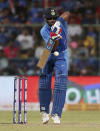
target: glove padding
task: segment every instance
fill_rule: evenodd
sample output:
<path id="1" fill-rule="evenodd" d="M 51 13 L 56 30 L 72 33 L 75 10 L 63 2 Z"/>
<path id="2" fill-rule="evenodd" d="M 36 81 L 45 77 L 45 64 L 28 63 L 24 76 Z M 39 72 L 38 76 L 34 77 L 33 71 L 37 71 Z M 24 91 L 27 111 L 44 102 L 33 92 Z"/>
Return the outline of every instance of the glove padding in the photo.
<path id="1" fill-rule="evenodd" d="M 61 33 L 60 21 L 56 21 L 55 23 L 51 28 L 51 29 L 54 33 L 59 34 Z"/>
<path id="2" fill-rule="evenodd" d="M 53 33 L 55 32 L 50 32 L 50 38 L 55 41 L 62 38 L 63 37 L 59 34 Z"/>
<path id="3" fill-rule="evenodd" d="M 50 35 L 51 39 L 53 39 L 55 41 L 62 38 L 61 34 L 60 36 L 62 30 L 60 26 L 60 22 L 58 21 L 56 22 L 55 23 L 51 28 L 52 32 L 51 30 Z"/>

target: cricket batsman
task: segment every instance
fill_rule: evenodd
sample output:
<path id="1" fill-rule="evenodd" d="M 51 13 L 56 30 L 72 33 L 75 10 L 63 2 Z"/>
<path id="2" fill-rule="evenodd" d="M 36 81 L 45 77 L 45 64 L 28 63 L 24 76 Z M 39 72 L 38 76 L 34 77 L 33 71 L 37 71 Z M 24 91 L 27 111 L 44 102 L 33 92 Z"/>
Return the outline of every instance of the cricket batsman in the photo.
<path id="1" fill-rule="evenodd" d="M 70 14 L 69 12 L 65 12 L 63 13 L 59 16 L 55 8 L 47 8 L 45 11 L 45 17 L 46 23 L 42 28 L 40 31 L 41 35 L 44 40 L 46 44 L 48 49 L 51 44 L 51 43 L 55 43 L 53 47 L 46 63 L 43 69 L 39 79 L 39 95 L 40 107 L 40 111 L 42 114 L 42 120 L 43 124 L 44 124 L 48 123 L 50 110 L 49 108 L 52 96 L 51 85 L 51 81 L 53 70 L 55 71 L 55 79 L 54 92 L 52 109 L 51 113 L 51 117 L 53 121 L 54 124 L 60 124 L 60 120 L 62 113 L 63 108 L 65 103 L 66 91 L 67 87 L 68 63 L 68 59 L 67 42 L 67 38 L 66 40 L 67 34 L 67 20 Z"/>

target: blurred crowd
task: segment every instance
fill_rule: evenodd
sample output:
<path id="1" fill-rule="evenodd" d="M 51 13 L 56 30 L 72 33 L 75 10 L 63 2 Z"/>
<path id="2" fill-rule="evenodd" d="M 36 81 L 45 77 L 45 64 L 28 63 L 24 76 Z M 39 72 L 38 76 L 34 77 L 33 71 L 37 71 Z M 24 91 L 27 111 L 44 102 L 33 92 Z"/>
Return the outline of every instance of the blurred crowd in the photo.
<path id="1" fill-rule="evenodd" d="M 69 25 L 69 34 L 70 38 L 69 39 L 69 44 L 68 42 L 69 46 L 68 45 L 69 53 L 69 75 L 99 75 L 99 68 L 100 60 L 99 62 L 100 54 L 100 43 L 99 39 L 100 35 L 100 27 L 99 30 L 97 26 L 97 28 L 92 26 L 87 27 L 83 27 L 78 25 L 74 25 L 74 26 Z"/>
<path id="2" fill-rule="evenodd" d="M 71 12 L 71 16 L 69 19 L 69 23 L 72 24 L 100 24 L 100 1 L 98 0 L 0 0 L 0 23 L 2 24 L 17 23 L 34 24 L 34 23 L 43 24 L 44 22 L 43 11 L 46 6 L 51 7 L 56 7 L 59 13 L 60 14 L 65 11 L 69 11 Z M 49 2 L 46 2 L 47 1 Z"/>
<path id="3" fill-rule="evenodd" d="M 44 17 L 43 12 L 45 7 L 56 7 L 59 13 L 60 14 L 65 11 L 70 11 L 71 15 L 69 19 L 68 20 L 69 25 L 68 28 L 68 39 L 69 61 L 69 75 L 100 75 L 100 70 L 99 72 L 100 64 L 99 60 L 100 54 L 100 39 L 99 41 L 100 33 L 100 26 L 99 28 L 100 20 L 100 1 L 98 0 L 48 0 L 48 4 L 45 0 L 0 0 L 0 75 L 39 75 L 41 71 L 36 66 L 36 64 L 40 57 L 43 51 L 45 44 L 40 35 L 40 30 L 42 26 L 44 23 Z"/>

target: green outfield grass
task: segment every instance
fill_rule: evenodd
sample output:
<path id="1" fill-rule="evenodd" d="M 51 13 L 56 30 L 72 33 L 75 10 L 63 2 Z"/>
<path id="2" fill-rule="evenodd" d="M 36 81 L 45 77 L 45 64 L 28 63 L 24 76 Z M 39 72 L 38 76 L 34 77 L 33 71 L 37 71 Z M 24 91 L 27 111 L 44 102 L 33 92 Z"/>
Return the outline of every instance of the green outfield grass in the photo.
<path id="1" fill-rule="evenodd" d="M 0 111 L 0 131 L 100 131 L 100 111 L 73 111 L 63 112 L 63 114 L 61 120 L 61 124 L 59 125 L 54 125 L 51 119 L 48 124 L 44 125 L 42 124 L 41 120 L 41 116 L 39 112 L 34 112 L 36 111 L 31 112 L 29 111 L 27 115 L 28 123 L 26 125 L 12 124 L 12 112 L 8 111 Z"/>

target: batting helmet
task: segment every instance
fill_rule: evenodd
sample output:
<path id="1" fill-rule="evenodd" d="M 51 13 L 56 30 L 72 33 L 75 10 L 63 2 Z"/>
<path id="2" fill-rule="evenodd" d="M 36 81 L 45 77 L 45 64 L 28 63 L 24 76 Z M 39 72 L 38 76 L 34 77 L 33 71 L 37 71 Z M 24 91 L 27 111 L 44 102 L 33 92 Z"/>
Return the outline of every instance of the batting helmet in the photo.
<path id="1" fill-rule="evenodd" d="M 52 18 L 57 18 L 59 16 L 57 10 L 53 8 L 49 8 L 45 9 L 44 13 L 44 17 L 47 19 Z"/>

